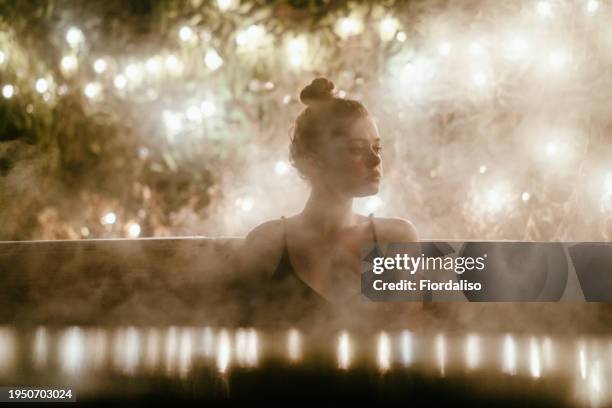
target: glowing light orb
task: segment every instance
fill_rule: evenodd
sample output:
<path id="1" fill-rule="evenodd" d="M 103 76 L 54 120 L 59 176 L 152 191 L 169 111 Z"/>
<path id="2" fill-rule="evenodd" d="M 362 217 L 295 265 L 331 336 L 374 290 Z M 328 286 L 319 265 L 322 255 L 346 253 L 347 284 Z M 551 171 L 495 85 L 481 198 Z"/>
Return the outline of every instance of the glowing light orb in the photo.
<path id="1" fill-rule="evenodd" d="M 178 114 L 167 110 L 162 113 L 164 123 L 168 131 L 173 134 L 180 132 L 183 128 L 183 124 L 181 116 Z"/>
<path id="2" fill-rule="evenodd" d="M 142 67 L 137 64 L 133 63 L 128 65 L 125 69 L 125 74 L 128 79 L 134 81 L 139 81 L 142 79 L 143 73 Z"/>
<path id="3" fill-rule="evenodd" d="M 559 148 L 557 144 L 553 142 L 549 142 L 546 144 L 545 151 L 547 156 L 552 157 L 557 155 L 559 151 Z"/>
<path id="4" fill-rule="evenodd" d="M 584 381 L 587 377 L 587 366 L 586 349 L 586 345 L 584 341 L 580 341 L 578 344 L 578 363 L 580 375 Z"/>
<path id="5" fill-rule="evenodd" d="M 85 87 L 84 92 L 87 97 L 91 99 L 93 99 L 99 96 L 101 92 L 102 89 L 100 84 L 98 83 L 88 83 Z"/>
<path id="6" fill-rule="evenodd" d="M 370 213 L 374 212 L 378 209 L 383 205 L 383 202 L 381 198 L 377 196 L 373 196 L 368 198 L 365 204 L 365 208 L 368 213 Z"/>
<path id="7" fill-rule="evenodd" d="M 82 32 L 79 28 L 75 27 L 72 27 L 67 30 L 66 35 L 65 37 L 67 42 L 71 47 L 75 47 L 82 43 L 84 40 L 84 36 Z"/>
<path id="8" fill-rule="evenodd" d="M 127 84 L 127 78 L 122 74 L 120 74 L 115 77 L 113 82 L 115 87 L 120 90 L 125 88 Z"/>
<path id="9" fill-rule="evenodd" d="M 407 36 L 405 32 L 401 31 L 397 33 L 396 37 L 397 41 L 401 42 L 402 43 L 406 41 L 407 40 Z"/>
<path id="10" fill-rule="evenodd" d="M 404 366 L 408 366 L 412 364 L 413 360 L 413 337 L 411 331 L 405 330 L 401 333 L 400 342 L 400 346 L 402 362 Z"/>
<path id="11" fill-rule="evenodd" d="M 49 86 L 47 80 L 43 78 L 39 78 L 36 82 L 35 84 L 35 88 L 38 93 L 45 93 L 49 88 Z"/>
<path id="12" fill-rule="evenodd" d="M 48 346 L 47 333 L 45 327 L 38 327 L 35 333 L 34 343 L 33 348 L 33 356 L 32 356 L 34 364 L 38 369 L 46 365 L 48 358 Z"/>
<path id="13" fill-rule="evenodd" d="M 439 370 L 441 376 L 445 376 L 446 372 L 446 343 L 445 338 L 443 334 L 438 334 L 435 339 L 435 347 L 436 359 Z"/>
<path id="14" fill-rule="evenodd" d="M 586 9 L 589 14 L 594 14 L 599 8 L 599 1 L 595 0 L 590 0 L 587 2 Z"/>
<path id="15" fill-rule="evenodd" d="M 5 99 L 9 99 L 14 95 L 15 89 L 13 85 L 7 84 L 9 85 L 4 85 L 2 89 L 2 94 Z"/>
<path id="16" fill-rule="evenodd" d="M 377 358 L 379 369 L 382 371 L 386 371 L 390 368 L 391 360 L 391 353 L 390 340 L 388 335 L 384 331 L 379 335 L 378 346 Z"/>
<path id="17" fill-rule="evenodd" d="M 308 51 L 308 46 L 305 37 L 294 37 L 296 38 L 291 38 L 287 41 L 286 46 L 290 64 L 295 67 L 298 67 L 304 64 L 304 59 Z"/>
<path id="18" fill-rule="evenodd" d="M 212 49 L 211 49 L 206 52 L 204 59 L 205 64 L 210 70 L 214 71 L 221 67 L 223 64 L 223 60 L 216 50 Z"/>
<path id="19" fill-rule="evenodd" d="M 393 39 L 396 33 L 399 26 L 399 22 L 394 18 L 390 17 L 386 17 L 380 22 L 379 31 L 382 41 L 389 41 Z"/>
<path id="20" fill-rule="evenodd" d="M 566 66 L 570 62 L 570 57 L 567 52 L 561 50 L 557 50 L 550 53 L 547 58 L 547 62 L 551 67 L 556 69 L 560 69 Z"/>
<path id="21" fill-rule="evenodd" d="M 479 42 L 472 42 L 469 47 L 469 52 L 474 56 L 479 56 L 483 54 L 484 53 L 484 49 L 481 43 Z"/>
<path id="22" fill-rule="evenodd" d="M 485 86 L 488 82 L 488 78 L 486 74 L 481 71 L 477 71 L 479 72 L 475 72 L 472 76 L 472 80 L 473 84 L 477 87 L 481 87 Z"/>
<path id="23" fill-rule="evenodd" d="M 338 363 L 338 367 L 344 370 L 348 369 L 350 365 L 351 353 L 351 348 L 349 334 L 345 331 L 340 333 L 338 338 L 337 349 Z"/>
<path id="24" fill-rule="evenodd" d="M 529 351 L 530 349 L 529 358 L 530 372 L 532 377 L 537 378 L 541 376 L 540 348 L 537 340 L 533 337 L 531 337 L 529 343 Z"/>
<path id="25" fill-rule="evenodd" d="M 137 222 L 131 221 L 127 224 L 127 232 L 129 237 L 135 238 L 139 236 L 141 232 L 141 227 Z"/>
<path id="26" fill-rule="evenodd" d="M 511 335 L 507 334 L 504 339 L 503 346 L 503 350 L 502 369 L 504 373 L 511 375 L 516 375 L 516 345 L 514 340 Z"/>
<path id="27" fill-rule="evenodd" d="M 94 71 L 99 74 L 100 74 L 104 73 L 107 69 L 107 62 L 102 58 L 98 58 L 94 63 Z"/>
<path id="28" fill-rule="evenodd" d="M 290 361 L 295 362 L 299 361 L 302 356 L 302 351 L 301 336 L 298 330 L 293 328 L 289 330 L 287 340 L 287 345 L 288 357 Z"/>
<path id="29" fill-rule="evenodd" d="M 75 326 L 66 330 L 62 335 L 59 346 L 60 363 L 64 371 L 69 374 L 74 375 L 81 371 L 84 367 L 85 354 L 84 351 L 84 339 L 81 330 Z"/>
<path id="30" fill-rule="evenodd" d="M 215 105 L 212 101 L 208 100 L 205 100 L 201 102 L 200 107 L 201 112 L 204 117 L 210 117 L 215 115 L 217 110 Z"/>
<path id="31" fill-rule="evenodd" d="M 194 122 L 198 122 L 201 121 L 202 117 L 202 113 L 199 107 L 197 106 L 191 106 L 187 108 L 185 115 L 187 119 Z"/>
<path id="32" fill-rule="evenodd" d="M 485 165 L 481 165 L 479 168 L 479 173 L 482 174 L 486 173 L 487 169 L 487 166 Z"/>
<path id="33" fill-rule="evenodd" d="M 529 201 L 530 197 L 531 197 L 529 192 L 523 192 L 521 196 L 522 201 L 526 202 Z"/>
<path id="34" fill-rule="evenodd" d="M 224 329 L 219 333 L 217 345 L 217 368 L 219 372 L 223 373 L 227 370 L 231 356 L 231 344 L 228 332 Z"/>
<path id="35" fill-rule="evenodd" d="M 283 175 L 287 173 L 289 169 L 289 165 L 287 162 L 283 161 L 277 161 L 274 166 L 275 173 L 279 175 Z"/>
<path id="36" fill-rule="evenodd" d="M 253 200 L 250 196 L 245 196 L 247 197 L 241 197 L 236 200 L 236 204 L 241 211 L 244 212 L 249 212 L 253 209 L 254 205 L 254 201 Z"/>
<path id="37" fill-rule="evenodd" d="M 166 57 L 165 62 L 165 66 L 168 72 L 173 75 L 177 75 L 181 73 L 183 68 L 183 65 L 181 61 L 174 55 L 170 55 Z"/>
<path id="38" fill-rule="evenodd" d="M 239 32 L 236 37 L 236 45 L 243 47 L 254 47 L 260 44 L 263 40 L 265 36 L 266 32 L 265 28 L 261 25 L 251 25 L 246 29 Z"/>
<path id="39" fill-rule="evenodd" d="M 145 63 L 145 70 L 149 73 L 155 75 L 159 74 L 161 70 L 161 63 L 159 58 L 157 57 L 149 57 Z"/>
<path id="40" fill-rule="evenodd" d="M 466 347 L 465 351 L 466 359 L 466 365 L 469 370 L 472 370 L 478 367 L 480 360 L 480 340 L 478 336 L 474 334 L 469 334 L 466 339 Z"/>
<path id="41" fill-rule="evenodd" d="M 442 42 L 438 47 L 438 53 L 442 56 L 448 56 L 450 53 L 452 49 L 452 48 L 451 44 L 447 42 Z"/>
<path id="42" fill-rule="evenodd" d="M 217 0 L 217 4 L 218 8 L 222 11 L 227 11 L 235 8 L 238 4 L 238 0 Z"/>
<path id="43" fill-rule="evenodd" d="M 529 48 L 528 43 L 524 37 L 516 35 L 511 37 L 508 43 L 506 57 L 510 59 L 515 60 L 525 57 L 527 53 Z"/>
<path id="44" fill-rule="evenodd" d="M 550 1 L 546 0 L 541 0 L 536 3 L 536 10 L 538 14 L 542 17 L 551 17 L 552 15 L 552 6 Z"/>
<path id="45" fill-rule="evenodd" d="M 194 33 L 190 26 L 182 26 L 179 30 L 179 37 L 181 41 L 186 42 L 191 41 L 194 37 Z"/>
<path id="46" fill-rule="evenodd" d="M 106 212 L 101 219 L 101 223 L 104 225 L 112 225 L 116 222 L 117 218 L 116 214 L 113 212 Z"/>
<path id="47" fill-rule="evenodd" d="M 74 72 L 78 67 L 78 62 L 77 58 L 73 55 L 65 55 L 61 60 L 60 65 L 63 72 L 63 73 L 68 74 Z"/>
<path id="48" fill-rule="evenodd" d="M 336 29 L 335 30 L 338 35 L 343 38 L 346 38 L 357 35 L 361 33 L 363 29 L 363 24 L 361 20 L 353 17 L 344 17 L 339 19 L 336 25 Z"/>

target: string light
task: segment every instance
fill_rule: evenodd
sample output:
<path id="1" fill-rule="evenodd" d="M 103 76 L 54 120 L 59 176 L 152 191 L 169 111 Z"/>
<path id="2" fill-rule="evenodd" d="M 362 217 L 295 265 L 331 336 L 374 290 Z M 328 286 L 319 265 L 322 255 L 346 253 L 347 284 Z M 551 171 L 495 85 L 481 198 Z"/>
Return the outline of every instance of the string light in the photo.
<path id="1" fill-rule="evenodd" d="M 193 39 L 194 35 L 193 30 L 188 26 L 184 26 L 180 28 L 179 33 L 179 37 L 183 42 L 187 42 Z"/>
<path id="2" fill-rule="evenodd" d="M 287 162 L 283 161 L 277 161 L 275 164 L 274 169 L 276 174 L 279 175 L 284 175 L 288 172 L 289 168 L 289 166 Z"/>
<path id="3" fill-rule="evenodd" d="M 478 42 L 472 42 L 470 45 L 469 50 L 470 54 L 471 54 L 474 56 L 479 56 L 483 54 L 484 50 L 482 45 Z"/>
<path id="4" fill-rule="evenodd" d="M 526 202 L 529 201 L 531 196 L 529 192 L 523 192 L 521 196 L 522 201 Z"/>
<path id="5" fill-rule="evenodd" d="M 128 65 L 125 69 L 125 74 L 128 79 L 134 81 L 134 82 L 138 82 L 142 79 L 143 73 L 142 67 L 138 64 L 133 63 Z"/>
<path id="6" fill-rule="evenodd" d="M 99 96 L 101 92 L 101 88 L 102 89 L 100 84 L 95 82 L 91 82 L 93 83 L 88 83 L 85 87 L 84 92 L 87 97 L 91 99 L 93 99 Z"/>
<path id="7" fill-rule="evenodd" d="M 187 108 L 186 112 L 186 116 L 188 120 L 192 121 L 197 122 L 201 121 L 202 117 L 202 113 L 199 107 L 197 106 L 191 106 Z"/>
<path id="8" fill-rule="evenodd" d="M 168 72 L 174 75 L 179 75 L 182 71 L 183 66 L 182 65 L 181 61 L 174 55 L 170 55 L 166 57 L 165 61 L 165 65 Z"/>
<path id="9" fill-rule="evenodd" d="M 340 37 L 345 39 L 349 37 L 357 35 L 361 33 L 363 29 L 363 23 L 359 19 L 352 17 L 344 17 L 339 19 L 336 26 L 336 32 Z"/>
<path id="10" fill-rule="evenodd" d="M 127 78 L 122 74 L 120 74 L 115 77 L 113 82 L 115 87 L 120 90 L 125 88 L 127 84 Z"/>
<path id="11" fill-rule="evenodd" d="M 537 13 L 542 17 L 551 17 L 552 15 L 552 6 L 549 0 L 542 0 L 537 2 L 536 7 Z"/>
<path id="12" fill-rule="evenodd" d="M 589 14 L 594 14 L 599 8 L 599 1 L 595 0 L 588 0 L 587 4 L 586 9 Z"/>
<path id="13" fill-rule="evenodd" d="M 442 42 L 438 47 L 438 53 L 442 56 L 447 56 L 450 54 L 452 47 L 448 42 Z"/>
<path id="14" fill-rule="evenodd" d="M 107 68 L 107 62 L 102 58 L 98 58 L 94 63 L 94 70 L 97 74 L 101 74 L 105 72 Z"/>
<path id="15" fill-rule="evenodd" d="M 401 31 L 397 33 L 396 37 L 397 41 L 402 42 L 402 43 L 406 41 L 407 40 L 407 36 L 405 32 Z"/>
<path id="16" fill-rule="evenodd" d="M 216 111 L 216 107 L 214 103 L 209 100 L 205 100 L 201 102 L 200 107 L 201 112 L 204 117 L 210 117 L 215 115 Z"/>
<path id="17" fill-rule="evenodd" d="M 236 204 L 242 212 L 250 212 L 254 206 L 254 202 L 251 196 L 245 196 L 245 197 L 241 197 L 236 200 Z"/>
<path id="18" fill-rule="evenodd" d="M 160 57 L 149 57 L 145 63 L 145 70 L 149 73 L 154 75 L 158 75 L 161 70 L 161 62 L 159 58 Z"/>
<path id="19" fill-rule="evenodd" d="M 166 127 L 171 136 L 182 131 L 183 127 L 182 119 L 180 115 L 167 110 L 163 112 L 163 119 Z"/>
<path id="20" fill-rule="evenodd" d="M 2 89 L 2 94 L 5 99 L 10 99 L 14 94 L 14 89 L 13 85 L 7 84 L 9 85 L 4 85 Z"/>
<path id="21" fill-rule="evenodd" d="M 78 67 L 78 62 L 77 58 L 73 55 L 67 55 L 62 58 L 61 63 L 60 62 L 62 71 L 66 76 L 66 74 L 70 74 L 75 71 Z"/>
<path id="22" fill-rule="evenodd" d="M 253 47 L 257 46 L 262 42 L 264 38 L 266 33 L 265 28 L 261 25 L 251 25 L 246 29 L 239 32 L 236 37 L 236 44 L 241 47 Z"/>
<path id="23" fill-rule="evenodd" d="M 106 212 L 101 219 L 101 223 L 104 225 L 114 225 L 117 219 L 116 214 L 113 212 Z"/>
<path id="24" fill-rule="evenodd" d="M 473 82 L 475 86 L 480 87 L 482 87 L 486 85 L 488 81 L 487 75 L 483 72 L 481 71 L 477 71 L 479 72 L 474 73 L 472 77 Z"/>
<path id="25" fill-rule="evenodd" d="M 365 206 L 366 212 L 371 213 L 372 213 L 378 210 L 383 204 L 383 202 L 381 198 L 377 196 L 372 196 L 367 199 Z"/>
<path id="26" fill-rule="evenodd" d="M 557 144 L 553 142 L 548 142 L 546 145 L 545 149 L 546 155 L 550 157 L 558 155 L 557 154 L 559 149 Z"/>
<path id="27" fill-rule="evenodd" d="M 35 88 L 38 93 L 42 94 L 46 92 L 49 88 L 47 80 L 43 78 L 39 78 L 36 82 L 35 84 Z"/>
<path id="28" fill-rule="evenodd" d="M 69 45 L 74 48 L 81 44 L 84 40 L 84 36 L 82 32 L 79 28 L 75 27 L 71 27 L 66 33 L 66 40 Z"/>
<path id="29" fill-rule="evenodd" d="M 217 4 L 218 8 L 222 11 L 227 11 L 236 8 L 237 4 L 238 4 L 238 0 L 217 0 Z"/>
<path id="30" fill-rule="evenodd" d="M 126 229 L 129 237 L 134 238 L 139 237 L 141 232 L 141 228 L 138 223 L 134 221 L 129 221 L 126 227 Z"/>
<path id="31" fill-rule="evenodd" d="M 547 60 L 550 66 L 556 69 L 562 68 L 568 64 L 569 60 L 569 55 L 565 51 L 561 50 L 557 50 L 550 53 Z"/>
<path id="32" fill-rule="evenodd" d="M 517 59 L 521 58 L 525 56 L 528 50 L 528 44 L 526 40 L 521 36 L 515 35 L 517 36 L 512 36 L 509 42 L 508 47 L 508 52 L 506 56 L 511 59 Z"/>
<path id="33" fill-rule="evenodd" d="M 399 25 L 397 19 L 390 17 L 385 17 L 380 23 L 379 31 L 382 41 L 389 41 L 393 39 L 398 29 Z"/>
<path id="34" fill-rule="evenodd" d="M 215 49 L 211 49 L 206 52 L 204 60 L 205 64 L 210 70 L 214 71 L 221 67 L 223 64 L 223 60 L 220 55 L 219 55 Z"/>
<path id="35" fill-rule="evenodd" d="M 292 66 L 297 67 L 303 65 L 305 56 L 308 51 L 308 45 L 306 39 L 302 36 L 299 37 L 291 38 L 287 41 L 286 47 L 289 58 L 289 62 Z"/>

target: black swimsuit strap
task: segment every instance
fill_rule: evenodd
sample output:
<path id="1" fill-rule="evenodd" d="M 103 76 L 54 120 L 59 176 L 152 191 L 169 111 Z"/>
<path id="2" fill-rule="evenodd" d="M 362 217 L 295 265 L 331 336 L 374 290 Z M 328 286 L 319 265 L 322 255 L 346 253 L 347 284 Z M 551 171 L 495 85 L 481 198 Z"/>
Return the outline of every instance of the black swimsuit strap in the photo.
<path id="1" fill-rule="evenodd" d="M 283 227 L 283 239 L 285 247 L 287 246 L 286 231 L 286 227 L 285 216 L 281 216 Z"/>
<path id="2" fill-rule="evenodd" d="M 370 223 L 372 231 L 373 237 L 375 243 L 378 243 L 377 237 L 376 230 L 373 218 L 374 218 L 373 213 L 370 213 L 369 215 Z"/>

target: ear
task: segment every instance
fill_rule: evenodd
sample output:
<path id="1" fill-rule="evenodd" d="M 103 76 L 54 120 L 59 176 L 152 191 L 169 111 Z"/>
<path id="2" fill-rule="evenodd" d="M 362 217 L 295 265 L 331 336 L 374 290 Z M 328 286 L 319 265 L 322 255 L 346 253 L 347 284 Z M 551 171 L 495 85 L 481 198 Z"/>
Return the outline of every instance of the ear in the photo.
<path id="1" fill-rule="evenodd" d="M 308 153 L 303 157 L 304 171 L 307 176 L 319 175 L 324 168 L 321 158 L 316 156 L 311 153 Z"/>

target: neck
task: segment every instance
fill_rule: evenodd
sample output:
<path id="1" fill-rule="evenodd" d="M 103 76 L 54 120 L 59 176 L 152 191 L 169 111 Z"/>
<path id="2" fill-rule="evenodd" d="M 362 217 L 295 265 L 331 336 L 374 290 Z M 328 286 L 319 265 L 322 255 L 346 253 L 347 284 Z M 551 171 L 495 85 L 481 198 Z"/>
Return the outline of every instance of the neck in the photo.
<path id="1" fill-rule="evenodd" d="M 355 218 L 352 210 L 353 204 L 353 197 L 341 194 L 336 191 L 332 191 L 321 188 L 313 187 L 313 188 L 302 212 L 302 215 L 307 223 L 314 226 L 324 234 L 331 234 L 345 227 L 355 224 Z"/>

